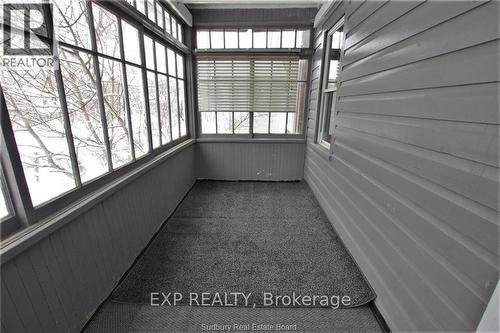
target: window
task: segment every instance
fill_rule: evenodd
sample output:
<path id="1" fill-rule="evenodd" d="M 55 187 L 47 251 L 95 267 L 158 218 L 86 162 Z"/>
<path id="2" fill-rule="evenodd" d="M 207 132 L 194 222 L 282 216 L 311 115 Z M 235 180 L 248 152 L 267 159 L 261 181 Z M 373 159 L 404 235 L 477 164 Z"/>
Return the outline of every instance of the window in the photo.
<path id="1" fill-rule="evenodd" d="M 151 22 L 158 26 L 158 28 L 179 41 L 179 42 L 183 43 L 183 27 L 159 0 L 138 0 L 134 1 L 130 0 L 127 0 L 128 4 L 143 15 L 145 19 L 147 19 Z M 64 0 L 57 0 L 62 1 Z"/>
<path id="2" fill-rule="evenodd" d="M 252 29 L 239 29 L 239 36 L 238 34 L 239 42 L 239 48 L 247 49 L 252 48 Z M 200 45 L 199 48 L 205 48 Z M 204 36 L 199 36 L 202 37 Z"/>
<path id="3" fill-rule="evenodd" d="M 141 68 L 131 65 L 126 65 L 127 82 L 132 128 L 132 132 L 134 144 L 135 157 L 139 157 L 143 156 L 149 152 L 147 117 L 145 107 L 144 90 L 142 74 Z"/>
<path id="4" fill-rule="evenodd" d="M 153 141 L 154 146 L 164 145 L 187 135 L 187 131 L 185 97 L 185 83 L 183 79 L 184 69 L 184 57 L 172 49 L 167 47 L 158 41 L 154 41 L 155 57 L 149 60 L 148 71 L 148 85 L 149 101 L 152 125 Z M 153 47 L 153 39 L 145 35 L 145 44 L 146 52 L 150 52 Z M 161 133 L 158 138 L 154 137 L 156 133 Z"/>
<path id="5" fill-rule="evenodd" d="M 23 192 L 29 191 L 31 202 L 26 198 L 9 197 L 0 169 L 0 219 L 13 216 L 10 207 L 23 207 L 32 224 L 34 217 L 41 220 L 62 207 L 69 198 L 78 198 L 119 175 L 115 170 L 122 168 L 129 170 L 149 158 L 153 158 L 153 151 L 168 144 L 167 149 L 187 136 L 186 93 L 184 73 L 185 59 L 172 41 L 157 34 L 152 38 L 148 26 L 134 20 L 126 21 L 114 14 L 107 3 L 81 0 L 71 1 L 55 0 L 53 8 L 53 26 L 46 27 L 46 31 L 53 31 L 56 42 L 47 36 L 39 37 L 51 47 L 52 54 L 45 57 L 53 61 L 56 54 L 59 60 L 36 66 L 28 62 L 21 62 L 16 66 L 2 68 L 2 92 L 14 137 L 7 142 L 15 141 L 20 160 L 13 162 L 22 164 L 25 180 L 14 180 Z M 168 17 L 168 27 L 175 25 L 175 34 L 182 37 L 182 25 L 171 16 L 159 2 L 152 0 L 141 6 L 142 1 L 128 1 L 127 6 L 142 8 L 146 19 L 149 13 L 160 26 L 165 26 L 164 18 Z M 13 25 L 24 26 L 24 10 L 12 17 Z M 12 39 L 22 41 L 23 31 L 18 30 Z M 71 196 L 60 198 L 71 191 Z"/>
<path id="6" fill-rule="evenodd" d="M 139 34 L 137 28 L 136 28 L 124 21 L 122 21 L 122 35 L 126 37 L 123 38 L 125 60 L 137 64 L 141 65 L 140 49 L 139 44 Z"/>
<path id="7" fill-rule="evenodd" d="M 198 49 L 235 49 L 239 48 L 246 49 L 264 49 L 268 48 L 273 49 L 292 49 L 309 48 L 310 34 L 310 29 L 306 28 L 302 29 L 251 29 L 241 28 L 237 29 L 231 28 L 225 29 L 215 28 L 213 29 L 198 29 L 196 36 Z"/>
<path id="8" fill-rule="evenodd" d="M 90 32 L 88 24 L 86 12 L 87 10 L 87 5 L 85 0 L 77 0 L 73 1 L 61 0 L 56 0 L 54 3 L 54 21 L 56 37 L 60 41 L 85 48 L 86 49 L 90 49 L 91 45 L 91 41 Z"/>
<path id="9" fill-rule="evenodd" d="M 131 161 L 132 159 L 131 145 L 129 131 L 129 122 L 125 104 L 125 99 L 124 84 L 122 72 L 122 67 L 120 62 L 102 57 L 99 58 L 100 77 L 103 95 L 105 113 L 107 121 L 107 127 L 113 167 L 117 168 Z"/>
<path id="10" fill-rule="evenodd" d="M 318 136 L 317 142 L 330 149 L 334 127 L 335 111 L 337 96 L 337 89 L 338 85 L 337 81 L 338 73 L 340 68 L 341 54 L 343 51 L 344 38 L 343 27 L 343 18 L 326 34 L 326 43 L 324 56 L 323 79 L 321 93 L 322 95 L 321 100 Z"/>
<path id="11" fill-rule="evenodd" d="M 69 152 L 67 132 L 66 131 L 55 79 L 54 69 L 50 67 L 27 67 L 4 68 L 2 82 L 8 110 L 18 149 L 31 196 L 34 205 L 38 205 L 74 188 L 76 183 Z"/>
<path id="12" fill-rule="evenodd" d="M 97 51 L 100 53 L 117 58 L 121 57 L 120 56 L 120 46 L 118 28 L 118 24 L 116 16 L 104 9 L 97 5 L 92 4 L 92 7 L 94 20 L 94 24 L 96 36 Z"/>
<path id="13" fill-rule="evenodd" d="M 197 56 L 198 109 L 201 114 L 201 124 L 202 134 L 301 134 L 304 121 L 304 110 L 308 64 L 307 60 L 299 59 L 299 55 L 289 53 L 272 55 L 268 54 L 225 54 L 202 53 Z"/>
<path id="14" fill-rule="evenodd" d="M 100 112 L 98 104 L 97 91 L 95 84 L 94 60 L 91 54 L 65 47 L 61 47 L 59 54 L 61 63 L 61 68 L 66 97 L 66 102 L 70 119 L 74 144 L 82 182 L 86 182 L 102 175 L 109 170 L 106 154 L 106 147 Z"/>

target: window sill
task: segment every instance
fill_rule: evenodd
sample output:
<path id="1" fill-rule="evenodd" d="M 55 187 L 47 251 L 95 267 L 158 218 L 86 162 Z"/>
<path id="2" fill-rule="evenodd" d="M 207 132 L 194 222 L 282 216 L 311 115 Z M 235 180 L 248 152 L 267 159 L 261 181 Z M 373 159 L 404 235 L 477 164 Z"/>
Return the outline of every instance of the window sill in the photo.
<path id="1" fill-rule="evenodd" d="M 313 150 L 319 155 L 330 162 L 331 158 L 332 155 L 328 147 L 325 146 L 320 143 L 314 143 L 309 145 L 309 147 Z"/>
<path id="2" fill-rule="evenodd" d="M 21 230 L 4 240 L 0 244 L 0 258 L 2 265 L 26 249 L 65 225 L 87 211 L 94 206 L 150 170 L 161 164 L 178 153 L 193 145 L 197 141 L 193 139 L 189 139 L 158 155 L 150 161 L 86 196 L 64 209 L 49 217 L 44 219 L 39 222 Z"/>

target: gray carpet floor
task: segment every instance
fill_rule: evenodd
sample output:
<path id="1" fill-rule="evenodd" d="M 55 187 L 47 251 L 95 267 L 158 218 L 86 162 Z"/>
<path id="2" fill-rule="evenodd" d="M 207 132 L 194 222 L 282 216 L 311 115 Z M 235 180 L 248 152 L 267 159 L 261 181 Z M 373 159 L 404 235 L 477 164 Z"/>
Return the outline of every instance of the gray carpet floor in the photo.
<path id="1" fill-rule="evenodd" d="M 222 331 L 223 325 L 229 325 L 232 332 L 243 332 L 254 331 L 251 325 L 274 325 L 274 327 L 266 326 L 268 332 L 278 331 L 277 324 L 289 325 L 289 330 L 279 330 L 287 332 L 383 332 L 369 306 L 346 309 L 302 308 L 254 308 L 191 307 L 187 306 L 167 307 L 152 307 L 148 305 L 119 303 L 108 301 L 93 318 L 84 331 L 85 333 L 104 332 L 112 333 L 143 332 L 204 332 L 210 328 L 214 331 Z"/>
<path id="2" fill-rule="evenodd" d="M 132 269 L 111 295 L 112 301 L 150 304 L 150 292 L 166 292 L 175 291 L 183 294 L 207 292 L 215 293 L 238 292 L 251 293 L 250 303 L 258 307 L 263 305 L 263 292 L 269 292 L 278 295 L 290 295 L 294 292 L 303 295 L 325 295 L 350 296 L 352 306 L 360 306 L 373 300 L 375 295 L 316 202 L 306 183 L 222 182 L 198 181 Z"/>

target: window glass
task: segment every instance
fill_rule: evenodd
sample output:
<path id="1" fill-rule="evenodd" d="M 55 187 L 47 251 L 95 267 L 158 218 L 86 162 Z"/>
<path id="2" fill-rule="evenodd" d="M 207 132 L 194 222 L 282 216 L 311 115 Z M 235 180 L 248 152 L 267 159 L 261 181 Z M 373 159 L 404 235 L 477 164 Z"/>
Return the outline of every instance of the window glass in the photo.
<path id="1" fill-rule="evenodd" d="M 323 112 L 324 110 L 323 118 L 323 122 L 321 130 L 321 140 L 330 143 L 332 138 L 333 130 L 333 123 L 334 117 L 333 117 L 335 106 L 336 92 L 333 91 L 325 93 L 324 97 L 324 101 Z"/>
<path id="2" fill-rule="evenodd" d="M 162 145 L 163 145 L 172 141 L 171 135 L 170 124 L 169 99 L 168 79 L 166 75 L 158 74 L 158 83 L 159 99 L 161 126 L 161 141 Z"/>
<path id="3" fill-rule="evenodd" d="M 232 112 L 217 112 L 217 133 L 220 134 L 231 134 L 233 133 L 232 128 L 233 125 Z"/>
<path id="4" fill-rule="evenodd" d="M 178 139 L 180 135 L 179 124 L 178 102 L 177 93 L 177 79 L 170 77 L 169 80 L 170 102 L 170 112 L 171 122 L 172 140 Z"/>
<path id="5" fill-rule="evenodd" d="M 273 112 L 271 113 L 270 126 L 270 133 L 275 134 L 284 134 L 286 131 L 286 113 L 284 112 Z"/>
<path id="6" fill-rule="evenodd" d="M 270 48 L 279 48 L 282 46 L 280 45 L 281 39 L 281 31 L 279 30 L 269 30 L 267 34 L 268 39 L 267 44 L 268 42 L 267 47 Z"/>
<path id="7" fill-rule="evenodd" d="M 89 49 L 91 48 L 90 30 L 88 24 L 88 18 L 86 4 L 86 0 L 75 0 L 71 1 L 63 0 L 57 0 L 53 2 L 54 28 L 54 32 L 57 39 L 66 43 Z"/>
<path id="8" fill-rule="evenodd" d="M 253 35 L 253 48 L 266 48 L 266 30 L 254 30 Z"/>
<path id="9" fill-rule="evenodd" d="M 329 61 L 327 65 L 328 66 L 327 85 L 328 88 L 335 88 L 336 84 L 340 62 L 340 55 L 342 46 L 343 36 L 343 28 L 341 27 L 328 37 L 329 51 Z"/>
<path id="10" fill-rule="evenodd" d="M 177 74 L 179 78 L 183 78 L 183 67 L 184 69 L 183 62 L 183 56 L 179 54 L 176 54 L 177 66 Z"/>
<path id="11" fill-rule="evenodd" d="M 223 30 L 210 30 L 210 36 L 211 48 L 214 49 L 219 49 L 224 48 L 224 34 Z"/>
<path id="12" fill-rule="evenodd" d="M 209 31 L 207 30 L 198 30 L 197 33 L 197 47 L 201 49 L 206 49 L 210 48 L 210 40 Z"/>
<path id="13" fill-rule="evenodd" d="M 122 31 L 124 38 L 124 48 L 125 60 L 138 64 L 142 64 L 141 60 L 139 42 L 139 32 L 136 28 L 125 21 L 122 21 Z"/>
<path id="14" fill-rule="evenodd" d="M 234 125 L 234 133 L 237 134 L 248 134 L 250 131 L 249 125 L 250 117 L 248 112 L 234 112 L 233 117 L 235 118 L 233 119 Z"/>
<path id="15" fill-rule="evenodd" d="M 158 110 L 157 96 L 156 85 L 156 77 L 154 72 L 148 71 L 147 75 L 148 91 L 148 98 L 150 111 L 151 123 L 151 129 L 153 145 L 153 149 L 159 147 L 161 143 L 160 138 L 160 122 Z"/>
<path id="16" fill-rule="evenodd" d="M 180 133 L 181 137 L 186 135 L 187 133 L 187 123 L 186 112 L 185 95 L 184 86 L 185 82 L 182 80 L 178 80 L 178 87 L 179 109 L 179 113 Z"/>
<path id="17" fill-rule="evenodd" d="M 290 134 L 296 134 L 300 133 L 300 126 L 297 122 L 297 120 L 296 113 L 290 112 L 289 111 L 287 118 L 287 133 Z"/>
<path id="18" fill-rule="evenodd" d="M 126 66 L 130 110 L 132 125 L 135 154 L 136 157 L 140 157 L 149 152 L 148 130 L 147 123 L 147 119 L 145 107 L 144 92 L 142 74 L 142 69 L 138 67 L 130 65 Z"/>
<path id="19" fill-rule="evenodd" d="M 160 6 L 159 2 L 156 2 L 156 17 L 158 26 L 160 26 L 163 30 L 164 24 L 163 19 L 163 14 L 161 4 Z"/>
<path id="20" fill-rule="evenodd" d="M 118 25 L 116 16 L 110 13 L 104 9 L 94 3 L 92 3 L 93 12 L 96 35 L 97 48 L 98 52 L 111 56 L 116 57 L 120 57 L 120 46 L 118 30 Z"/>
<path id="21" fill-rule="evenodd" d="M 175 18 L 172 15 L 171 18 L 171 23 L 172 35 L 176 40 L 178 37 L 177 26 L 177 22 Z"/>
<path id="22" fill-rule="evenodd" d="M 128 119 L 125 107 L 124 94 L 124 90 L 122 74 L 122 66 L 120 62 L 105 58 L 99 57 L 100 72 L 107 122 L 108 133 L 112 159 L 113 167 L 117 168 L 131 161 L 132 160 L 131 151 L 131 145 L 130 141 Z"/>
<path id="23" fill-rule="evenodd" d="M 328 32 L 327 37 L 327 42 L 325 47 L 323 80 L 321 106 L 320 121 L 318 137 L 318 142 L 328 146 L 330 145 L 332 139 L 334 127 L 336 100 L 337 81 L 338 71 L 340 67 L 340 57 L 343 46 L 343 21 L 341 20 L 333 29 Z"/>
<path id="24" fill-rule="evenodd" d="M 164 11 L 165 28 L 166 32 L 169 34 L 171 34 L 171 27 L 170 14 L 166 11 Z"/>
<path id="25" fill-rule="evenodd" d="M 106 147 L 97 96 L 93 58 L 90 54 L 67 48 L 61 48 L 60 55 L 61 70 L 63 78 L 67 105 L 69 114 L 74 144 L 77 157 L 82 183 L 91 180 L 107 172 L 108 170 Z"/>
<path id="26" fill-rule="evenodd" d="M 177 23 L 177 37 L 180 42 L 183 42 L 183 36 L 182 27 L 180 23 Z"/>
<path id="27" fill-rule="evenodd" d="M 252 29 L 240 29 L 239 32 L 239 48 L 252 48 Z"/>
<path id="28" fill-rule="evenodd" d="M 26 68 L 19 66 L 14 69 L 4 68 L 2 74 L 2 85 L 12 126 L 31 197 L 34 205 L 39 205 L 75 187 L 75 182 L 61 108 L 57 91 L 53 67 L 37 67 L 27 66 Z"/>
<path id="29" fill-rule="evenodd" d="M 282 33 L 282 47 L 285 48 L 295 48 L 295 30 L 283 30 Z"/>
<path id="30" fill-rule="evenodd" d="M 269 133 L 269 113 L 267 112 L 254 112 L 254 133 L 265 134 Z"/>
<path id="31" fill-rule="evenodd" d="M 155 70 L 155 65 L 154 60 L 155 54 L 153 50 L 153 41 L 150 37 L 146 36 L 144 36 L 144 41 L 146 64 L 147 68 Z"/>
<path id="32" fill-rule="evenodd" d="M 168 64 L 168 74 L 172 76 L 177 76 L 176 69 L 176 59 L 175 52 L 172 50 L 168 48 L 167 50 Z"/>
<path id="33" fill-rule="evenodd" d="M 205 134 L 216 134 L 216 113 L 214 112 L 201 112 L 201 121 L 202 133 Z"/>
<path id="34" fill-rule="evenodd" d="M 297 34 L 296 47 L 299 48 L 309 48 L 310 44 L 310 30 L 297 30 Z"/>
<path id="35" fill-rule="evenodd" d="M 155 22 L 155 15 L 154 0 L 147 0 L 147 11 L 148 17 L 151 21 Z"/>
<path id="36" fill-rule="evenodd" d="M 238 30 L 226 30 L 225 33 L 225 48 L 228 49 L 234 49 L 238 48 Z"/>
<path id="37" fill-rule="evenodd" d="M 138 11 L 142 13 L 143 14 L 145 14 L 145 0 L 136 0 L 136 4 Z"/>
<path id="38" fill-rule="evenodd" d="M 163 73 L 167 73 L 167 68 L 165 50 L 165 46 L 157 42 L 155 42 L 156 53 L 157 69 L 159 71 Z"/>

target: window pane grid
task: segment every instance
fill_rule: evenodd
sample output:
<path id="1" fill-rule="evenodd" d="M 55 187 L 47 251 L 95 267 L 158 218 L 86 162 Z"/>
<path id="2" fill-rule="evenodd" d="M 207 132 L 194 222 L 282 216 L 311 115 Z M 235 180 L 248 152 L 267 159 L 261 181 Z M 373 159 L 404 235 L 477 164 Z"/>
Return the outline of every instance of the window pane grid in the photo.
<path id="1" fill-rule="evenodd" d="M 177 21 L 167 8 L 158 0 L 138 0 L 134 1 L 126 1 L 134 8 L 152 23 L 153 23 L 160 29 L 180 42 L 183 43 L 183 25 Z"/>
<path id="2" fill-rule="evenodd" d="M 321 89 L 321 98 L 319 124 L 319 129 L 317 135 L 317 142 L 329 147 L 330 147 L 333 136 L 336 107 L 337 93 L 336 95 L 337 85 L 337 80 L 338 70 L 341 65 L 340 63 L 344 40 L 343 25 L 343 17 L 326 35 L 326 45 L 324 55 L 323 83 Z"/>
<path id="3" fill-rule="evenodd" d="M 308 61 L 299 59 L 297 55 L 215 54 L 203 54 L 197 56 L 197 70 L 198 110 L 201 114 L 202 134 L 271 134 L 301 134 L 304 122 L 304 115 Z M 252 118 L 253 122 L 248 121 Z"/>
<path id="4" fill-rule="evenodd" d="M 61 43 L 44 38 L 55 51 L 60 60 L 53 66 L 5 69 L 2 79 L 2 87 L 17 146 L 31 198 L 31 205 L 38 207 L 54 200 L 141 157 L 151 153 L 150 134 L 153 138 L 153 148 L 159 148 L 161 141 L 161 116 L 159 112 L 158 74 L 155 53 L 143 49 L 155 49 L 155 41 L 144 34 L 142 26 L 118 18 L 107 6 L 81 0 L 70 2 L 59 0 L 54 3 L 54 35 Z M 173 65 L 175 69 L 167 74 L 167 51 L 163 57 L 165 62 L 166 104 L 167 116 L 170 127 L 170 94 L 172 94 L 172 109 L 175 103 L 176 139 L 187 135 L 187 122 L 185 102 L 184 59 L 178 52 L 170 50 L 174 57 Z M 0 202 L 1 217 L 8 211 L 3 187 Z M 164 18 L 162 8 L 152 6 L 156 10 L 160 9 L 161 15 L 155 11 L 155 17 Z M 168 84 L 169 77 L 174 90 L 169 91 Z M 181 23 L 176 23 L 178 31 L 182 30 Z M 56 14 L 64 15 L 67 22 Z M 170 137 L 165 143 L 173 141 Z M 171 134 L 171 127 L 166 132 Z"/>
<path id="5" fill-rule="evenodd" d="M 223 28 L 203 29 L 197 29 L 196 36 L 197 49 L 267 49 L 298 49 L 310 47 L 310 28 L 259 29 L 243 28 L 233 29 L 235 28 Z"/>

